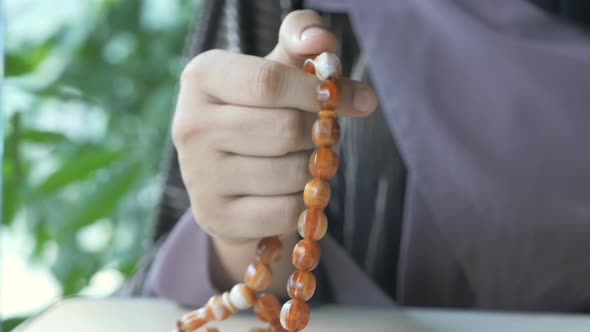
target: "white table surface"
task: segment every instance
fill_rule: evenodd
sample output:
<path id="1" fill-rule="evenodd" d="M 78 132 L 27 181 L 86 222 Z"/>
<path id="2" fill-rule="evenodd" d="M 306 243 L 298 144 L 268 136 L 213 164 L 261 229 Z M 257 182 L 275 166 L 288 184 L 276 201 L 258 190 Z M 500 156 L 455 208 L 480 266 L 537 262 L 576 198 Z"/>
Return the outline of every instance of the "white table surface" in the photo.
<path id="1" fill-rule="evenodd" d="M 415 332 L 518 332 L 526 331 L 547 332 L 590 332 L 590 316 L 574 315 L 515 314 L 484 312 L 412 309 L 395 310 L 347 308 L 328 306 L 313 309 L 311 321 L 305 332 L 358 332 L 362 331 Z M 145 299 L 111 299 L 103 300 L 69 299 L 58 303 L 41 314 L 18 327 L 13 331 L 40 332 L 56 331 L 63 332 L 96 332 L 100 331 L 119 332 L 140 331 L 144 332 L 169 331 L 173 330 L 177 318 L 186 310 L 166 301 Z M 253 326 L 264 326 L 251 314 L 233 315 L 229 320 L 209 325 L 220 328 L 220 332 L 246 332 Z"/>

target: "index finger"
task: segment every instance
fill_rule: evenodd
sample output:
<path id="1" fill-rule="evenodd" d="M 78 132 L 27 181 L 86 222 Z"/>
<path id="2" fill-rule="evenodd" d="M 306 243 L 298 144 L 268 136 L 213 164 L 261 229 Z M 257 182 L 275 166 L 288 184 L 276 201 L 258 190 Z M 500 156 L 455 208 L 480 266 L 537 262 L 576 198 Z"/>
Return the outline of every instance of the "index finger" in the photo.
<path id="1" fill-rule="evenodd" d="M 292 108 L 310 112 L 318 112 L 321 106 L 317 98 L 317 87 L 319 82 L 315 75 L 307 73 L 297 67 L 258 57 L 233 53 L 221 50 L 213 50 L 203 53 L 192 60 L 183 73 L 181 81 L 181 89 L 195 89 L 220 102 L 252 107 L 277 108 Z M 341 89 L 341 101 L 339 106 L 336 110 L 341 116 L 361 116 L 366 115 L 374 110 L 377 104 L 377 97 L 371 88 L 365 84 L 343 78 L 339 80 Z"/>

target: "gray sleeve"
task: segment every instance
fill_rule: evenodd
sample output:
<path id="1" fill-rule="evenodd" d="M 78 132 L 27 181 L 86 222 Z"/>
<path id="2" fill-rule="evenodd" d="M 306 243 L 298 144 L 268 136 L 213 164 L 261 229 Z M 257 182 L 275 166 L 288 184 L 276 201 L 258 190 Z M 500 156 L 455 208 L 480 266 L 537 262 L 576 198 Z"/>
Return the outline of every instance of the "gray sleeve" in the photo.
<path id="1" fill-rule="evenodd" d="M 211 296 L 221 292 L 212 285 L 210 278 L 209 261 L 210 243 L 209 238 L 196 223 L 191 213 L 187 212 L 178 223 L 157 252 L 146 276 L 142 295 L 162 297 L 186 306 L 196 306 L 203 305 Z M 356 305 L 392 305 L 392 301 L 385 295 L 353 261 L 341 247 L 328 235 L 321 241 L 322 255 L 321 267 L 317 270 L 323 274 L 318 279 L 323 280 L 319 285 L 328 289 L 317 289 L 327 301 L 341 304 Z M 331 296 L 326 299 L 327 293 Z"/>
<path id="2" fill-rule="evenodd" d="M 165 298 L 185 306 L 198 306 L 204 304 L 213 295 L 220 292 L 211 284 L 209 269 L 209 238 L 200 228 L 188 210 L 171 232 L 156 254 L 145 279 L 143 290 L 143 296 L 155 296 Z"/>

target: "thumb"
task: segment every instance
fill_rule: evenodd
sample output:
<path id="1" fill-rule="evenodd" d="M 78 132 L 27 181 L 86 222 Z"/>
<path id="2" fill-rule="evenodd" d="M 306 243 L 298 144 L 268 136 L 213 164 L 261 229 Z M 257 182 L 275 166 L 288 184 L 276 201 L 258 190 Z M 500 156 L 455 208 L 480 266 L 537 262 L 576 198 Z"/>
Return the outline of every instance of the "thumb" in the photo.
<path id="1" fill-rule="evenodd" d="M 281 25 L 279 32 L 279 41 L 271 53 L 269 53 L 265 58 L 272 60 L 300 67 L 304 60 L 310 56 L 327 51 L 332 52 L 336 52 L 337 41 L 335 36 L 325 29 L 323 18 L 316 12 L 311 10 L 299 10 L 293 12 L 286 16 Z"/>

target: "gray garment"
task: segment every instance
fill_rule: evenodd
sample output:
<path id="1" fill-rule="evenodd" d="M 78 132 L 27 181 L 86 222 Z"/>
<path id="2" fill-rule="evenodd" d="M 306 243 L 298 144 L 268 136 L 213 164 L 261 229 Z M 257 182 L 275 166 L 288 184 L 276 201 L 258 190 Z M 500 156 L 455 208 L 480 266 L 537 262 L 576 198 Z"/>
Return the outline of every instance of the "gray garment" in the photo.
<path id="1" fill-rule="evenodd" d="M 215 289 L 209 277 L 209 259 L 210 245 L 209 238 L 197 224 L 191 213 L 187 212 L 181 219 L 172 231 L 156 255 L 144 284 L 143 294 L 147 296 L 155 296 L 167 298 L 186 306 L 199 306 L 205 304 L 212 295 L 220 293 L 220 290 Z M 332 238 L 330 234 L 320 241 L 322 253 L 321 271 L 326 271 L 322 277 L 326 282 L 320 284 L 318 288 L 326 285 L 335 292 L 330 301 L 352 305 L 371 305 L 388 306 L 393 304 L 392 300 L 385 295 L 375 284 L 351 259 Z M 317 289 L 322 293 L 329 293 L 331 290 Z M 342 274 L 332 273 L 332 271 L 346 272 Z M 344 289 L 353 291 L 340 292 Z"/>
<path id="2" fill-rule="evenodd" d="M 586 258 L 590 250 L 590 105 L 590 37 L 551 17 L 524 1 L 507 0 L 491 1 L 456 0 L 424 1 L 407 0 L 387 1 L 307 1 L 308 5 L 348 11 L 371 72 L 384 115 L 408 170 L 397 279 L 397 302 L 411 305 L 485 308 L 522 310 L 590 311 L 590 259 Z M 208 281 L 206 237 L 188 217 L 177 226 L 158 254 L 151 269 L 146 293 L 168 297 L 185 304 L 201 305 L 214 291 Z M 386 304 L 387 298 L 337 242 L 329 237 L 322 243 L 324 270 L 337 303 Z M 388 264 L 386 257 L 375 264 Z"/>

